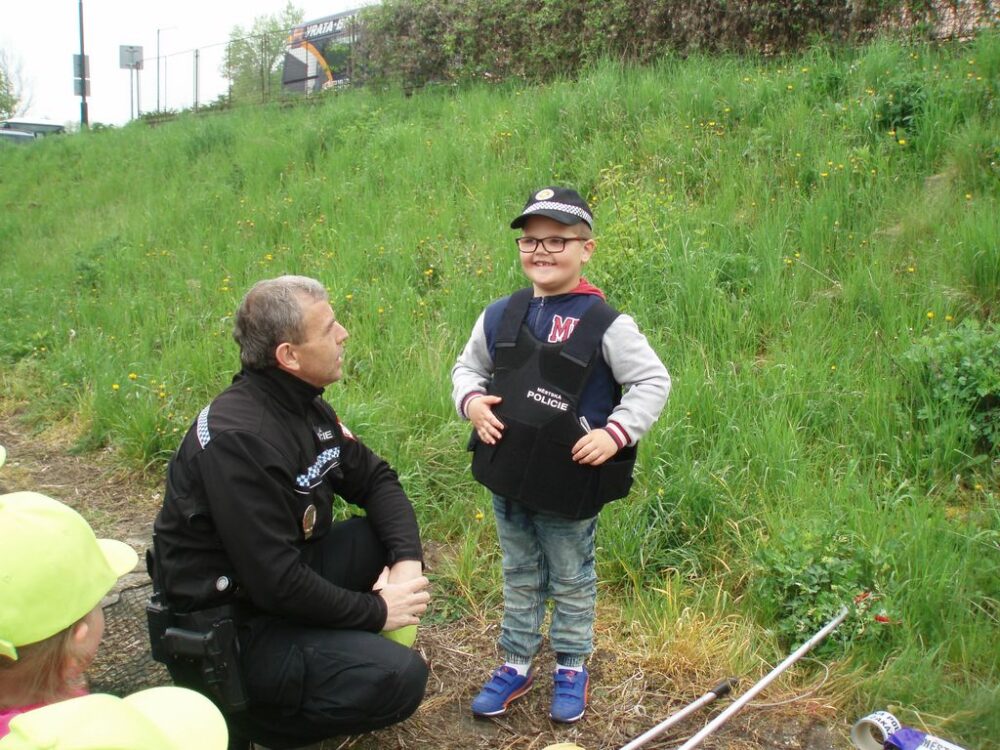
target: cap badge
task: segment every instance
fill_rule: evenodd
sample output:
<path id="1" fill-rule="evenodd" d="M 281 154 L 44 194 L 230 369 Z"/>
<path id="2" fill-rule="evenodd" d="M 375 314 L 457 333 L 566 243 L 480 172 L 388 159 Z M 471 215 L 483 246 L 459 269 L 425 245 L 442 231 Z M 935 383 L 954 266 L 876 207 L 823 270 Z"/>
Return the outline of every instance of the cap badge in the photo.
<path id="1" fill-rule="evenodd" d="M 552 198 L 555 194 L 552 189 L 547 188 L 539 191 L 535 196 L 535 200 L 544 201 Z"/>
<path id="2" fill-rule="evenodd" d="M 302 527 L 305 539 L 308 540 L 312 535 L 316 524 L 317 510 L 315 505 L 310 504 L 306 509 L 303 515 L 302 522 Z"/>

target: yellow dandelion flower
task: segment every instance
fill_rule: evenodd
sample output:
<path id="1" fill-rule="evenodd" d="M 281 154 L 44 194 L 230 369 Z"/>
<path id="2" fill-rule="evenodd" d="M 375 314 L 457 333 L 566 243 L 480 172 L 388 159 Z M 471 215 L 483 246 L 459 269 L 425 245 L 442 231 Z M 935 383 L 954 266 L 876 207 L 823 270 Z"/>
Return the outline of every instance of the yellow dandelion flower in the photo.
<path id="1" fill-rule="evenodd" d="M 952 322 L 954 319 L 952 315 L 948 314 L 945 317 L 945 321 L 948 322 Z"/>
<path id="2" fill-rule="evenodd" d="M 121 386 L 117 383 L 113 383 L 111 386 L 112 390 L 118 392 Z"/>
<path id="3" fill-rule="evenodd" d="M 907 142 L 906 139 L 902 139 L 902 138 L 898 140 L 898 144 L 902 146 L 905 146 Z"/>
<path id="4" fill-rule="evenodd" d="M 929 311 L 925 314 L 928 319 L 932 319 L 935 317 L 935 313 L 933 311 Z"/>
<path id="5" fill-rule="evenodd" d="M 484 518 L 484 514 L 481 510 L 477 510 L 475 514 L 475 520 L 478 521 L 482 521 Z"/>
<path id="6" fill-rule="evenodd" d="M 345 300 L 349 302 L 353 300 L 353 294 L 349 293 L 346 295 L 345 296 Z"/>
<path id="7" fill-rule="evenodd" d="M 912 266 L 908 266 L 906 270 L 907 270 L 908 273 L 915 273 L 915 267 L 911 265 Z"/>

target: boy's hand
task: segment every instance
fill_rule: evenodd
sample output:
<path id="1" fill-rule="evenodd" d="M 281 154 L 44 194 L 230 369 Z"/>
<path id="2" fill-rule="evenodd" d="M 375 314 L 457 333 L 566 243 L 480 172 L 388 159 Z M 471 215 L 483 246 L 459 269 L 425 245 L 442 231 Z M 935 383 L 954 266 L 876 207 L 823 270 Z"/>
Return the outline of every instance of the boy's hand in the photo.
<path id="1" fill-rule="evenodd" d="M 467 416 L 475 429 L 480 440 L 487 445 L 493 445 L 501 438 L 504 425 L 493 413 L 493 406 L 503 401 L 499 396 L 491 395 L 483 395 L 472 400 L 466 407 Z"/>
<path id="2" fill-rule="evenodd" d="M 602 464 L 614 456 L 619 450 L 617 444 L 608 432 L 603 429 L 594 429 L 580 438 L 572 448 L 572 457 L 575 462 L 586 465 L 597 466 Z"/>

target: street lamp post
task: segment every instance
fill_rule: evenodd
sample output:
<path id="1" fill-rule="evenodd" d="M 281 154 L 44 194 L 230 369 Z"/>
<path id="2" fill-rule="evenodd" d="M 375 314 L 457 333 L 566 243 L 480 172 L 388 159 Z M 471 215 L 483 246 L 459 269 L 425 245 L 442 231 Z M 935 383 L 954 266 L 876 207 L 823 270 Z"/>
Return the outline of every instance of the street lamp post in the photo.
<path id="1" fill-rule="evenodd" d="M 161 56 L 160 51 L 160 37 L 161 31 L 176 29 L 176 25 L 169 27 L 161 27 L 156 29 L 157 38 L 156 47 L 157 69 L 157 102 L 156 111 L 161 112 L 160 100 L 160 60 Z"/>

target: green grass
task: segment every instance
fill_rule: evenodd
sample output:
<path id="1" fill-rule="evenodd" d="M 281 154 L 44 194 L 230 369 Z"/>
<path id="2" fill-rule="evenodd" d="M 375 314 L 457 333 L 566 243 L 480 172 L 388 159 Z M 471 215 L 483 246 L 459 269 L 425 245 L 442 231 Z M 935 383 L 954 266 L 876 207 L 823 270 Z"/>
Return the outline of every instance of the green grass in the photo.
<path id="1" fill-rule="evenodd" d="M 467 432 L 450 403 L 450 368 L 483 305 L 523 284 L 507 224 L 534 186 L 568 182 L 590 197 L 597 219 L 598 251 L 589 271 L 614 304 L 634 316 L 672 373 L 675 388 L 662 418 L 643 442 L 633 495 L 604 511 L 599 534 L 602 602 L 613 603 L 633 637 L 708 675 L 777 662 L 862 587 L 880 596 L 820 652 L 851 678 L 840 709 L 846 722 L 891 703 L 906 723 L 922 723 L 969 747 L 996 748 L 1000 730 L 1000 511 L 996 446 L 985 454 L 968 438 L 968 414 L 930 402 L 921 371 L 905 357 L 921 336 L 941 334 L 969 317 L 991 325 L 1000 299 L 1000 37 L 992 32 L 964 45 L 913 47 L 881 41 L 859 50 L 816 48 L 796 57 L 767 60 L 692 57 L 638 70 L 603 64 L 572 80 L 537 86 L 438 87 L 412 95 L 359 89 L 306 108 L 270 106 L 42 141 L 29 148 L 0 150 L 0 359 L 5 398 L 23 402 L 31 425 L 77 422 L 82 450 L 111 446 L 128 466 L 161 468 L 189 423 L 238 367 L 230 319 L 242 293 L 259 278 L 297 272 L 322 279 L 350 336 L 345 380 L 328 391 L 347 425 L 396 465 L 417 507 L 425 537 L 448 551 L 435 574 L 442 599 L 436 617 L 497 615 L 500 580 L 488 499 L 468 472 Z M 873 621 L 883 607 L 891 625 Z"/>

